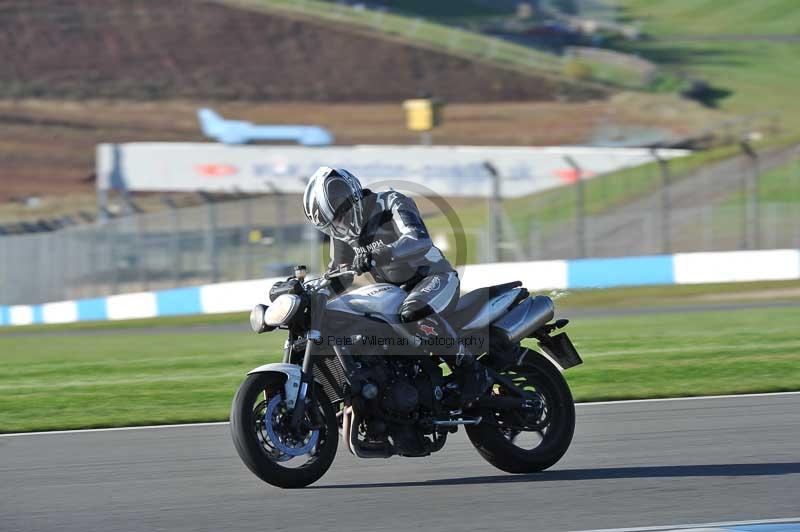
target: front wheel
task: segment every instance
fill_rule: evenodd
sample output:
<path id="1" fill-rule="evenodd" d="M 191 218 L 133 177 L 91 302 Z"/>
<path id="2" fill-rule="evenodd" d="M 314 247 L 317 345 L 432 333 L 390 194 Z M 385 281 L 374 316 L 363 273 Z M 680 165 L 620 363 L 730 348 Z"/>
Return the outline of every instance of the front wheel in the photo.
<path id="1" fill-rule="evenodd" d="M 315 389 L 315 401 L 307 406 L 305 417 L 296 431 L 290 427 L 291 412 L 287 409 L 283 395 L 283 376 L 274 374 L 254 374 L 248 376 L 237 391 L 233 401 L 230 418 L 230 425 L 233 441 L 239 455 L 247 467 L 260 478 L 271 485 L 283 488 L 299 488 L 308 486 L 323 476 L 333 462 L 338 444 L 338 431 L 335 413 L 332 405 L 321 389 Z M 319 415 L 309 416 L 311 409 L 316 409 Z M 312 419 L 322 420 L 321 426 Z"/>
<path id="2" fill-rule="evenodd" d="M 536 399 L 536 408 L 522 410 L 482 411 L 485 422 L 465 427 L 468 437 L 481 456 L 497 468 L 510 473 L 532 473 L 549 468 L 565 454 L 573 437 L 575 422 L 575 406 L 569 387 L 558 369 L 548 359 L 533 351 L 529 351 L 522 365 L 499 373 L 516 389 L 531 392 Z M 494 384 L 492 395 L 518 395 L 506 385 Z"/>

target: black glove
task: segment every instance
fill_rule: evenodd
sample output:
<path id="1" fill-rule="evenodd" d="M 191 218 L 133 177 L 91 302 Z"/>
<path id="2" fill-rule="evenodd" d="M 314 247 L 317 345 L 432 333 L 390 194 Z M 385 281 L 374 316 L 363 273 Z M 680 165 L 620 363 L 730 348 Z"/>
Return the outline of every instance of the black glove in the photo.
<path id="1" fill-rule="evenodd" d="M 371 252 L 364 253 L 360 253 L 356 255 L 352 265 L 351 264 L 351 269 L 355 271 L 360 274 L 370 271 L 374 264 L 374 260 Z"/>

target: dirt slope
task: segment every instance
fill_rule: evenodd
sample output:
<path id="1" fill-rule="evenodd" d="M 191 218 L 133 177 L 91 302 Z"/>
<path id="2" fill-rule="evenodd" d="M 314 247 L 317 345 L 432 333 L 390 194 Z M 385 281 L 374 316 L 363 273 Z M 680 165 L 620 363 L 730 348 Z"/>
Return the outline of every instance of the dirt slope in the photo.
<path id="1" fill-rule="evenodd" d="M 472 61 L 386 39 L 355 33 L 348 27 L 245 11 L 209 2 L 183 0 L 0 0 L 0 97 L 95 98 L 123 98 L 146 99 L 185 97 L 190 98 L 325 101 L 395 101 L 428 92 L 452 101 L 577 100 L 603 96 L 602 92 Z"/>

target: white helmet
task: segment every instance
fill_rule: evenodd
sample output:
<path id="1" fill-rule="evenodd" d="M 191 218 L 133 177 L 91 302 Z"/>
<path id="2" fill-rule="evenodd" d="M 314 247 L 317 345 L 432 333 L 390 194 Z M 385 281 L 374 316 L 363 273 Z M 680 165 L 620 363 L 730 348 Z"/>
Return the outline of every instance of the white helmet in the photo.
<path id="1" fill-rule="evenodd" d="M 306 216 L 318 230 L 329 233 L 333 237 L 344 240 L 352 240 L 358 238 L 363 224 L 363 207 L 362 203 L 363 191 L 359 180 L 349 172 L 343 169 L 336 169 L 328 167 L 320 167 L 311 177 L 306 188 L 303 199 L 304 211 Z"/>

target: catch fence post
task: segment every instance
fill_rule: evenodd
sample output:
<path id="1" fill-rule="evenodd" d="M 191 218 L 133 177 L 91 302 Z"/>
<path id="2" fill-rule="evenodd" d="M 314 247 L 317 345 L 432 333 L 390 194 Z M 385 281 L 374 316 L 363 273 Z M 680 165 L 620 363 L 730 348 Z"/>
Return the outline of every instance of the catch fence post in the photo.
<path id="1" fill-rule="evenodd" d="M 244 229 L 245 261 L 244 275 L 246 279 L 253 279 L 253 242 L 251 242 L 251 234 L 253 230 L 252 204 L 253 200 L 251 196 L 242 200 L 243 204 Z"/>
<path id="2" fill-rule="evenodd" d="M 278 250 L 285 250 L 286 236 L 286 202 L 284 197 L 284 193 L 273 183 L 271 182 L 267 183 L 274 195 L 272 199 L 275 203 L 276 207 L 274 211 L 276 213 L 275 234 L 275 243 Z"/>
<path id="3" fill-rule="evenodd" d="M 205 203 L 207 215 L 207 224 L 205 236 L 205 243 L 207 258 L 209 262 L 210 274 L 210 280 L 213 284 L 219 281 L 218 255 L 216 241 L 217 221 L 215 200 L 211 195 L 205 192 L 200 192 L 201 197 Z"/>
<path id="4" fill-rule="evenodd" d="M 582 169 L 576 161 L 570 156 L 565 156 L 564 158 L 568 165 L 573 169 L 575 176 L 576 204 L 576 234 L 577 258 L 586 258 L 586 230 L 585 207 L 585 192 Z"/>
<path id="5" fill-rule="evenodd" d="M 662 254 L 669 254 L 671 251 L 671 229 L 670 206 L 670 191 L 669 191 L 671 180 L 669 165 L 668 161 L 660 156 L 657 149 L 653 148 L 651 152 L 652 157 L 657 161 L 659 167 L 661 179 L 660 206 L 661 236 L 661 250 Z"/>
<path id="6" fill-rule="evenodd" d="M 306 242 L 308 246 L 308 255 L 306 263 L 310 272 L 317 272 L 324 271 L 325 267 L 322 257 L 322 247 L 324 244 L 324 239 L 320 239 L 320 233 L 310 224 L 303 224 L 303 238 Z"/>
<path id="7" fill-rule="evenodd" d="M 119 293 L 119 267 L 117 253 L 117 241 L 120 236 L 119 227 L 120 223 L 118 218 L 105 223 L 104 228 L 107 239 L 111 278 L 111 294 L 115 294 Z"/>
<path id="8" fill-rule="evenodd" d="M 750 172 L 744 174 L 743 181 L 743 186 L 745 195 L 744 224 L 745 247 L 749 249 L 758 249 L 760 246 L 760 215 L 759 192 L 760 171 L 759 164 L 759 156 L 747 140 L 740 142 L 740 146 L 743 152 L 747 157 L 750 164 Z"/>
<path id="9" fill-rule="evenodd" d="M 500 218 L 501 200 L 501 178 L 497 169 L 491 162 L 485 161 L 483 165 L 490 177 L 492 185 L 489 203 L 488 231 L 489 245 L 487 249 L 488 253 L 488 262 L 495 262 L 501 259 L 501 242 L 502 238 L 501 231 L 502 230 Z"/>
<path id="10" fill-rule="evenodd" d="M 176 286 L 180 286 L 182 278 L 181 233 L 180 235 L 180 211 L 174 200 L 166 196 L 162 198 L 163 203 L 167 206 L 170 214 L 171 228 L 170 241 L 170 245 L 172 257 L 173 281 Z"/>
<path id="11" fill-rule="evenodd" d="M 147 274 L 146 247 L 143 242 L 144 238 L 143 235 L 144 231 L 142 226 L 143 222 L 143 214 L 134 213 L 129 216 L 133 218 L 133 223 L 136 260 L 136 267 L 137 277 L 139 282 L 140 290 L 147 291 L 149 287 L 148 275 Z"/>

